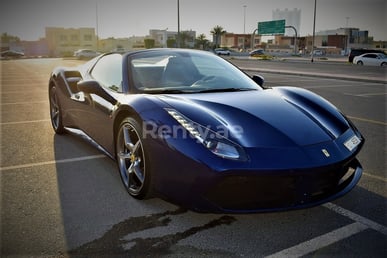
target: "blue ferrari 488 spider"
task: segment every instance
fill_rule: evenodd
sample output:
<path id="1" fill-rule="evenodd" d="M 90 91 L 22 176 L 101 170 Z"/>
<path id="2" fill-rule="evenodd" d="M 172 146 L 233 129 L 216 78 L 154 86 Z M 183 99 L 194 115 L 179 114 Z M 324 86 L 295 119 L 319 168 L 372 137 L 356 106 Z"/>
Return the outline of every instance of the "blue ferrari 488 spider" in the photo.
<path id="1" fill-rule="evenodd" d="M 103 54 L 80 66 L 72 68 L 58 67 L 52 72 L 49 82 L 49 95 L 52 126 L 57 134 L 76 130 L 89 138 L 108 155 L 116 161 L 123 184 L 132 197 L 139 199 L 157 196 L 196 211 L 207 212 L 237 213 L 284 210 L 309 207 L 333 200 L 349 192 L 358 183 L 363 170 L 356 157 L 364 142 L 362 135 L 340 111 L 327 101 L 310 91 L 293 87 L 263 87 L 263 77 L 248 75 L 224 59 L 206 51 L 175 49 L 152 49 L 125 53 L 111 53 Z"/>

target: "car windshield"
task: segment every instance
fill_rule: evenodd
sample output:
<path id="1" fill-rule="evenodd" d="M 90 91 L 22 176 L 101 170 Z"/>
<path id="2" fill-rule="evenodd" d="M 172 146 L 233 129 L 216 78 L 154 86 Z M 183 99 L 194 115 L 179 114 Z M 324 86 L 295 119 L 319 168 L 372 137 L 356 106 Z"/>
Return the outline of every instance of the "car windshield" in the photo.
<path id="1" fill-rule="evenodd" d="M 213 54 L 202 51 L 196 51 L 163 50 L 159 51 L 152 51 L 140 53 L 129 57 L 130 76 L 136 89 L 141 92 L 154 94 L 163 93 L 194 93 L 232 91 L 261 90 L 261 88 L 250 78 L 244 73 L 228 62 L 221 58 Z"/>

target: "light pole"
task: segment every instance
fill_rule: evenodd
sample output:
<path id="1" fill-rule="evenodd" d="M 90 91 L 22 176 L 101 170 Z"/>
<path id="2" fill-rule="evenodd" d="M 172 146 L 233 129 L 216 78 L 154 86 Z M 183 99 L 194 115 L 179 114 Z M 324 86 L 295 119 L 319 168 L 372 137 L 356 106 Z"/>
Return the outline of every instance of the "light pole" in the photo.
<path id="1" fill-rule="evenodd" d="M 314 3 L 314 16 L 313 29 L 312 44 L 311 62 L 313 63 L 314 61 L 314 52 L 315 36 L 315 31 L 316 15 L 316 1 L 318 0 L 315 0 Z"/>
<path id="2" fill-rule="evenodd" d="M 177 42 L 177 47 L 180 48 L 180 9 L 179 0 L 177 0 L 177 17 L 178 27 Z"/>
<path id="3" fill-rule="evenodd" d="M 98 19 L 98 1 L 96 1 L 96 51 L 100 50 L 99 49 L 98 34 L 99 34 L 98 27 L 98 22 L 99 24 Z"/>
<path id="4" fill-rule="evenodd" d="M 243 30 L 243 51 L 245 51 L 245 34 L 246 18 L 246 9 L 247 5 L 243 5 L 244 11 L 244 23 L 243 27 L 244 25 Z"/>

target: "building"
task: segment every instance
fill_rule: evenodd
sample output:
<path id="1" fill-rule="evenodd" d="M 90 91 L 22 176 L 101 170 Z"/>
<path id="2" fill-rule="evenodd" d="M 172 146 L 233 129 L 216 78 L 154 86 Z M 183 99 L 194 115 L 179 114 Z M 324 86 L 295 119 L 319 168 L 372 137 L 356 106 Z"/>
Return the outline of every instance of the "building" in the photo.
<path id="1" fill-rule="evenodd" d="M 163 30 L 153 29 L 149 31 L 149 37 L 154 40 L 155 40 L 155 46 L 159 47 L 166 48 L 167 46 L 168 39 L 176 39 L 177 35 L 177 32 L 168 31 L 167 29 Z"/>
<path id="2" fill-rule="evenodd" d="M 345 54 L 348 54 L 350 49 L 355 48 L 372 48 L 373 46 L 373 38 L 369 36 L 369 34 L 367 30 L 362 31 L 358 28 L 337 28 L 339 29 L 320 31 L 315 34 L 318 36 L 327 36 L 340 35 L 345 37 L 343 48 L 345 52 Z M 325 44 L 330 45 L 329 41 Z M 324 43 L 323 41 L 322 46 L 324 46 L 325 42 Z"/>
<path id="3" fill-rule="evenodd" d="M 96 50 L 98 49 L 97 42 L 97 37 L 95 34 L 95 28 L 77 28 L 79 29 L 72 28 L 50 27 L 46 27 L 45 36 L 47 43 L 49 52 L 49 56 L 72 56 L 74 52 L 79 49 L 89 49 Z"/>
<path id="4" fill-rule="evenodd" d="M 98 46 L 99 46 L 98 50 L 101 52 L 120 51 L 124 51 L 134 49 L 143 49 L 144 47 L 144 41 L 145 37 L 139 37 L 133 36 L 129 38 L 115 38 L 111 37 L 106 39 L 100 39 L 98 42 Z"/>
<path id="5" fill-rule="evenodd" d="M 251 49 L 259 48 L 261 43 L 261 36 L 257 35 L 254 35 L 254 39 L 251 34 L 242 34 L 226 33 L 222 35 L 221 34 L 221 38 L 220 47 L 236 49 L 237 50 L 244 50 L 248 49 L 253 50 Z M 253 43 L 252 42 L 253 39 Z"/>
<path id="6" fill-rule="evenodd" d="M 150 38 L 155 40 L 155 46 L 158 47 L 164 48 L 169 47 L 177 47 L 177 38 L 178 32 L 170 31 L 166 30 L 168 29 L 162 30 L 153 29 L 149 31 L 149 36 Z M 197 31 L 188 30 L 190 31 L 180 31 L 180 41 L 181 47 L 184 47 L 193 48 L 195 44 L 196 32 Z M 172 46 L 171 46 L 169 42 L 174 42 Z"/>
<path id="7" fill-rule="evenodd" d="M 288 26 L 293 26 L 297 31 L 297 35 L 301 35 L 300 31 L 301 17 L 301 9 L 293 8 L 295 9 L 291 10 L 287 9 L 282 10 L 278 9 L 272 11 L 272 19 L 275 20 L 286 20 L 285 25 Z M 294 36 L 295 33 L 293 29 L 289 28 L 285 28 L 285 36 Z"/>

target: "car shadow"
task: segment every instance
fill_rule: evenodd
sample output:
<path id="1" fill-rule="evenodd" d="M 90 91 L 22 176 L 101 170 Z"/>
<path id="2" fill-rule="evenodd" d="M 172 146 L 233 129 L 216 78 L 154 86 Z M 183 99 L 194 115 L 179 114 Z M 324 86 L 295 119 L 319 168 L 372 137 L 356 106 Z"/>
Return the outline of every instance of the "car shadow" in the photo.
<path id="1" fill-rule="evenodd" d="M 256 244 L 256 240 L 260 238 L 259 255 L 268 255 L 284 248 L 295 245 L 302 239 L 309 240 L 312 234 L 318 236 L 321 230 L 320 222 L 325 221 L 323 229 L 329 231 L 350 223 L 351 220 L 321 206 L 308 209 L 283 212 L 239 215 L 219 214 L 205 214 L 192 212 L 157 198 L 141 201 L 131 198 L 123 187 L 115 162 L 106 156 L 87 141 L 72 134 L 54 135 L 57 180 L 67 251 L 67 255 L 71 257 L 103 255 L 128 256 L 140 256 L 147 255 L 151 257 L 171 254 L 199 256 L 204 250 L 181 244 L 188 239 L 197 236 L 198 245 L 203 246 L 207 255 L 232 257 L 243 253 Z M 386 199 L 361 187 L 357 186 L 354 190 L 344 197 L 334 202 L 336 204 L 382 223 L 380 219 L 385 211 Z M 223 249 L 208 243 L 208 237 L 219 243 L 226 241 L 230 246 Z M 234 233 L 224 239 L 231 228 Z M 297 238 L 291 235 L 297 231 Z M 349 250 L 342 250 L 345 255 Z M 239 239 L 245 239 L 242 243 Z"/>

